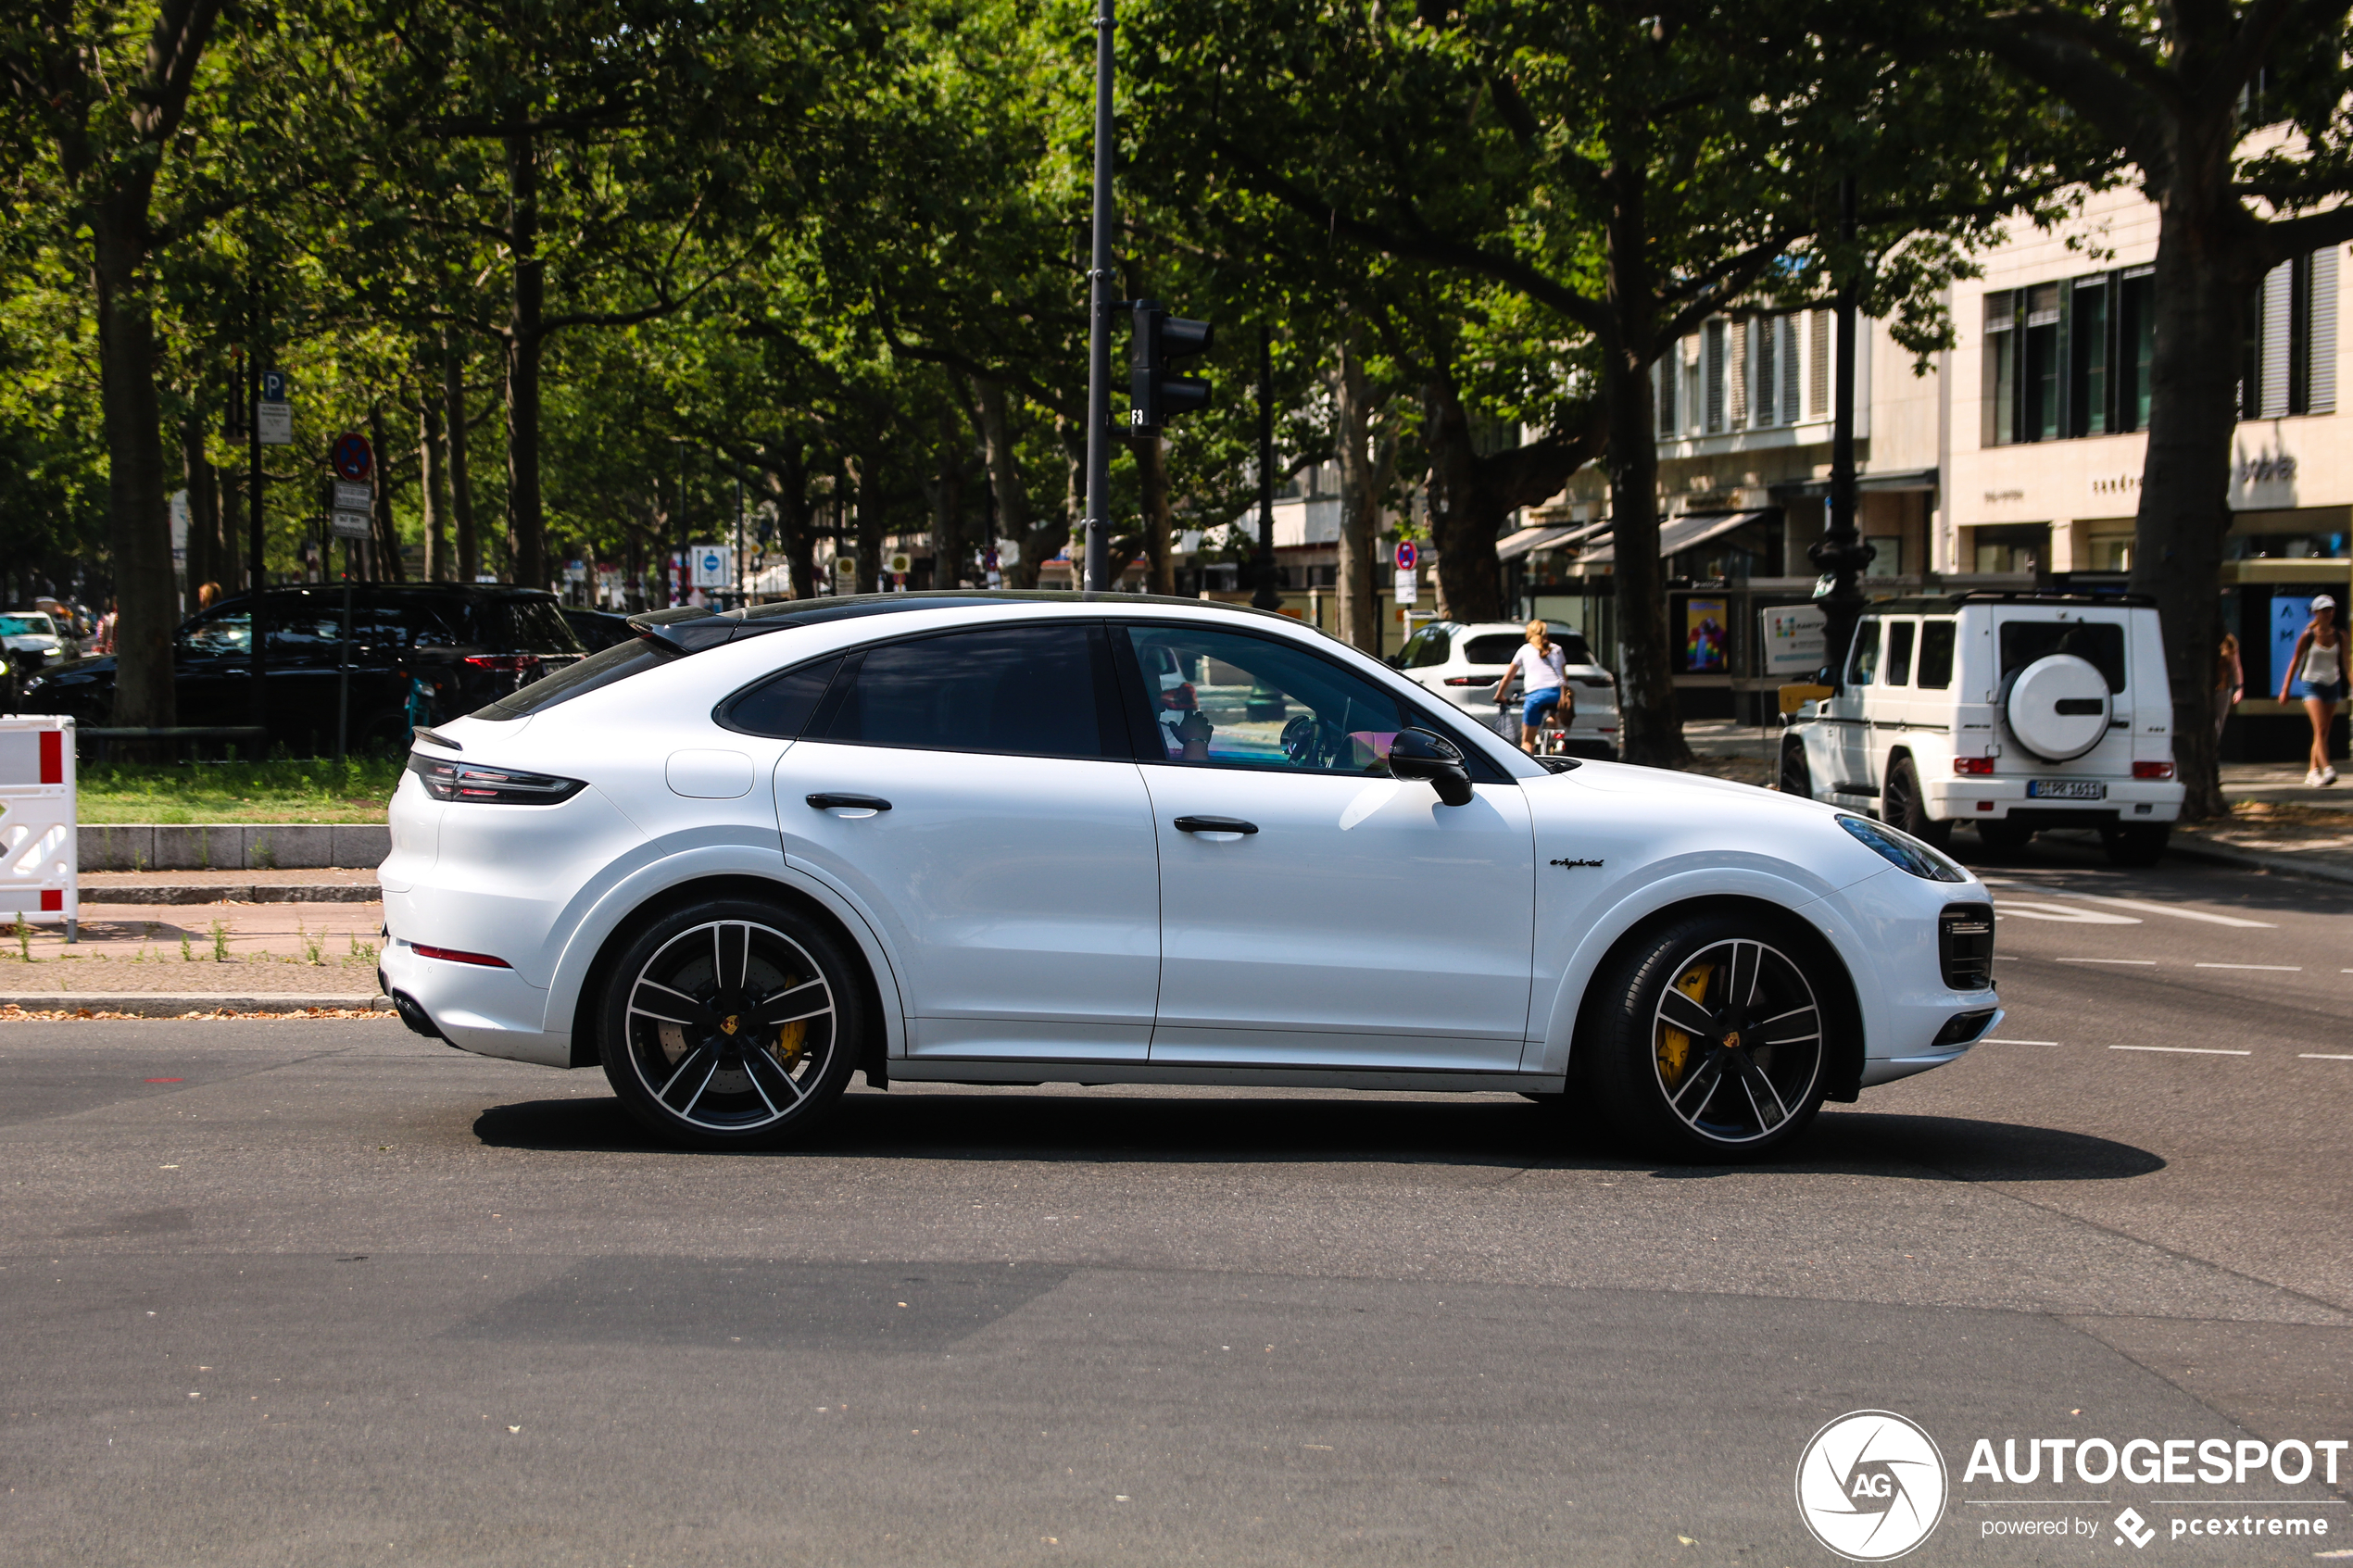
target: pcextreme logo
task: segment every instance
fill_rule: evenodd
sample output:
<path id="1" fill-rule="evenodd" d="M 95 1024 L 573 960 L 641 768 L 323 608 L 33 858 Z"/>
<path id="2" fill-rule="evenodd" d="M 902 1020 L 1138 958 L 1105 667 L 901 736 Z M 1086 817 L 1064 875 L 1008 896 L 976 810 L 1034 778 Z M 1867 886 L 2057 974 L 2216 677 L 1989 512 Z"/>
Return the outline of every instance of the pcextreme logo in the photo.
<path id="1" fill-rule="evenodd" d="M 1940 1521 L 1947 1499 L 1947 1474 L 1942 1454 L 1926 1432 L 1906 1417 L 1885 1411 L 1859 1411 L 1836 1418 L 1816 1433 L 1803 1450 L 1796 1472 L 1796 1499 L 1808 1530 L 1829 1550 L 1855 1562 L 1876 1562 L 1898 1558 L 1925 1541 Z"/>

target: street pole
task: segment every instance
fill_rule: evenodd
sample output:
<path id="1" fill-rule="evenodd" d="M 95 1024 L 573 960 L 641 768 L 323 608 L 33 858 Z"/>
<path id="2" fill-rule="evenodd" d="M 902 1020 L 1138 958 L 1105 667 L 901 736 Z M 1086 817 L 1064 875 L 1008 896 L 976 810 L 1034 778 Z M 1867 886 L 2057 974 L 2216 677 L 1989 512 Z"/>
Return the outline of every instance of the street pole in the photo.
<path id="1" fill-rule="evenodd" d="M 1273 384 L 1270 327 L 1262 323 L 1259 333 L 1258 435 L 1258 533 L 1255 564 L 1256 590 L 1251 602 L 1255 608 L 1278 610 L 1283 603 L 1273 550 Z"/>
<path id="2" fill-rule="evenodd" d="M 267 697 L 265 677 L 266 619 L 265 583 L 264 477 L 258 416 L 264 361 L 264 315 L 258 257 L 249 257 L 250 347 L 245 408 L 248 445 L 249 557 L 248 565 L 249 645 L 252 724 L 266 731 L 253 751 L 256 761 L 267 757 Z"/>
<path id="3" fill-rule="evenodd" d="M 1831 468 L 1828 503 L 1828 524 L 1823 537 L 1807 550 L 1808 557 L 1829 579 L 1816 593 L 1823 613 L 1826 665 L 1820 680 L 1834 688 L 1842 687 L 1848 646 L 1867 601 L 1857 583 L 1860 574 L 1875 557 L 1875 548 L 1861 540 L 1856 524 L 1856 487 L 1854 421 L 1857 282 L 1852 275 L 1841 281 L 1837 295 Z M 1856 234 L 1856 185 L 1851 175 L 1840 181 L 1840 235 L 1851 250 Z"/>
<path id="4" fill-rule="evenodd" d="M 1110 340 L 1112 306 L 1114 131 L 1113 110 L 1114 0 L 1100 0 L 1097 17 L 1097 82 L 1089 317 L 1089 355 L 1084 546 L 1084 587 L 1090 592 L 1109 592 L 1108 470 L 1110 459 Z"/>
<path id="5" fill-rule="evenodd" d="M 749 601 L 746 580 L 744 484 L 739 471 L 736 477 L 736 498 L 734 558 L 737 608 L 747 608 Z"/>
<path id="6" fill-rule="evenodd" d="M 337 701 L 336 766 L 341 769 L 346 760 L 353 613 L 353 542 L 346 540 L 345 544 L 344 582 Z"/>

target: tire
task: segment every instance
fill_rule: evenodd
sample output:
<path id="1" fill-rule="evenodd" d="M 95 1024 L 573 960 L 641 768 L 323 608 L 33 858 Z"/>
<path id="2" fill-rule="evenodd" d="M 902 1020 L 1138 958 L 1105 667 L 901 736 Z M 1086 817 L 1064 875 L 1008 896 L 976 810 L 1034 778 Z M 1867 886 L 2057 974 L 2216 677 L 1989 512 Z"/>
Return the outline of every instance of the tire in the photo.
<path id="1" fill-rule="evenodd" d="M 1780 752 L 1778 784 L 1779 791 L 1808 798 L 1813 797 L 1810 771 L 1801 739 L 1793 734 L 1784 736 Z"/>
<path id="2" fill-rule="evenodd" d="M 1677 920 L 1615 960 L 1595 981 L 1604 1003 L 1593 1017 L 1587 1082 L 1602 1112 L 1623 1137 L 1671 1159 L 1709 1161 L 1754 1158 L 1788 1144 L 1808 1126 L 1821 1106 L 1828 1079 L 1827 1033 L 1836 982 L 1809 946 L 1791 943 L 1787 929 L 1745 915 L 1703 914 Z"/>
<path id="3" fill-rule="evenodd" d="M 1998 819 L 1973 823 L 1982 843 L 1989 849 L 2007 852 L 2023 849 L 2031 841 L 2036 830 L 2032 827 Z"/>
<path id="4" fill-rule="evenodd" d="M 1883 817 L 1889 824 L 1939 850 L 1948 847 L 1955 824 L 1949 820 L 1933 820 L 1928 815 L 1924 795 L 1918 779 L 1916 766 L 1909 757 L 1899 757 L 1888 768 L 1882 800 Z"/>
<path id="5" fill-rule="evenodd" d="M 2102 829 L 2100 836 L 2108 858 L 2112 864 L 2122 867 L 2145 867 L 2158 863 L 2165 851 L 2170 836 L 2170 823 L 2121 824 Z"/>
<path id="6" fill-rule="evenodd" d="M 609 1082 L 633 1117 L 663 1138 L 686 1147 L 710 1149 L 774 1148 L 797 1139 L 820 1122 L 840 1096 L 853 1070 L 865 1027 L 859 971 L 828 931 L 789 909 L 748 899 L 712 899 L 661 916 L 637 934 L 616 956 L 598 1012 L 600 1054 Z"/>

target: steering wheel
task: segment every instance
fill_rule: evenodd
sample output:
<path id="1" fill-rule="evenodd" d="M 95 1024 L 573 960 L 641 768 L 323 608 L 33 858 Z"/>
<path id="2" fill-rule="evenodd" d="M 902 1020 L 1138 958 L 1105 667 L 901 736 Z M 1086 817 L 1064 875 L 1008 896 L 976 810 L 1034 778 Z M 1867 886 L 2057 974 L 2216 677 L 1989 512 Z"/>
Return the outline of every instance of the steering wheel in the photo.
<path id="1" fill-rule="evenodd" d="M 1296 766 L 1312 768 L 1321 763 L 1324 748 L 1318 721 L 1310 714 L 1297 714 L 1286 722 L 1280 734 L 1280 746 L 1285 758 Z"/>

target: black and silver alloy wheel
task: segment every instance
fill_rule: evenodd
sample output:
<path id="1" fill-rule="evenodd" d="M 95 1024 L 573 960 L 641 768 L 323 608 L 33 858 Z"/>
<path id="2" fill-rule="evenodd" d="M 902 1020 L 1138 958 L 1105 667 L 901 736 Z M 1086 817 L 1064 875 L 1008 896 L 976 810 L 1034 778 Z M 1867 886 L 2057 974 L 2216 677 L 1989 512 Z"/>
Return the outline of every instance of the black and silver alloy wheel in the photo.
<path id="1" fill-rule="evenodd" d="M 830 1104 L 847 1081 L 859 1035 L 856 994 L 844 961 L 824 934 L 786 911 L 732 903 L 683 911 L 657 922 L 626 948 L 610 984 L 602 1047 L 608 1078 L 638 1120 L 675 1140 L 710 1148 L 770 1144 Z"/>
<path id="2" fill-rule="evenodd" d="M 1614 1123 L 1644 1143 L 1681 1155 L 1719 1159 L 1757 1153 L 1788 1141 L 1812 1121 L 1824 1097 L 1832 1026 L 1817 957 L 1756 920 L 1706 914 L 1672 923 L 1596 978 L 1610 1004 L 1589 1042 L 1587 1082 Z"/>

